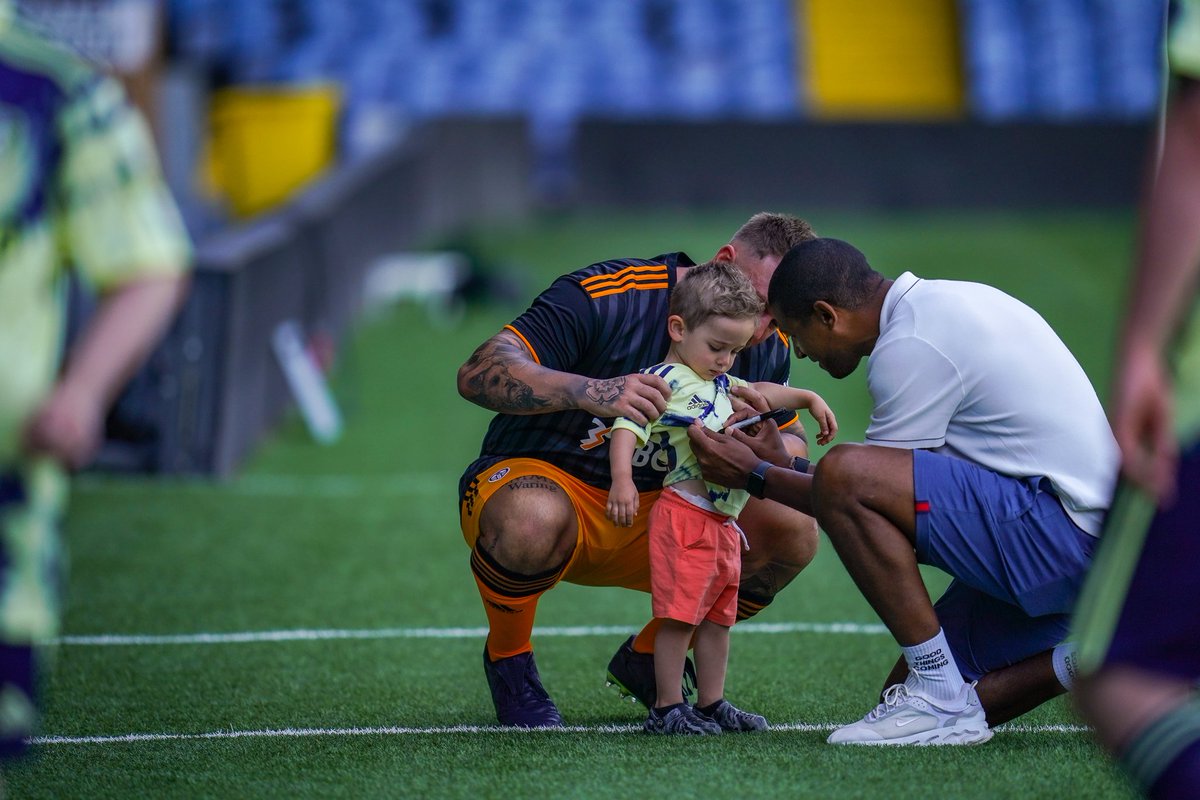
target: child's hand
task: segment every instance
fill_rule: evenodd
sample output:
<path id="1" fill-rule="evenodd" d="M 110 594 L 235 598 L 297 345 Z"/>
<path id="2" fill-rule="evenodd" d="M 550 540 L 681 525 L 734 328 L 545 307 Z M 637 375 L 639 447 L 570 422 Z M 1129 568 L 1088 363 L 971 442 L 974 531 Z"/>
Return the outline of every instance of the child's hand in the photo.
<path id="1" fill-rule="evenodd" d="M 609 493 L 606 508 L 606 515 L 616 526 L 631 527 L 639 507 L 639 495 L 633 482 L 614 480 Z"/>
<path id="2" fill-rule="evenodd" d="M 755 414 L 767 412 L 771 407 L 765 396 L 753 386 L 743 386 L 739 384 L 732 387 L 730 398 L 734 413 L 730 418 L 734 422 Z M 723 424 L 727 425 L 732 423 L 728 420 Z"/>
<path id="3" fill-rule="evenodd" d="M 816 438 L 817 445 L 826 445 L 835 437 L 838 430 L 837 421 L 832 411 L 825 401 L 815 394 L 808 409 L 817 423 L 819 428 Z"/>

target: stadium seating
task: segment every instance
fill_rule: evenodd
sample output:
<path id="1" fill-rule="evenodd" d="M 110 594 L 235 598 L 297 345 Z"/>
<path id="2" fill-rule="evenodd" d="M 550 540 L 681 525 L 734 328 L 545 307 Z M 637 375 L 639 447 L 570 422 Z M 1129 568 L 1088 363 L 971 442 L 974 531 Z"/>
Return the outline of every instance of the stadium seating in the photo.
<path id="1" fill-rule="evenodd" d="M 1121 0 L 960 0 L 964 52 L 970 84 L 968 95 L 973 113 L 982 119 L 1071 120 L 1144 117 L 1152 113 L 1157 104 L 1160 67 L 1158 45 L 1165 4 L 1154 0 L 1132 3 Z"/>
<path id="2" fill-rule="evenodd" d="M 389 53 L 410 69 L 384 73 L 392 91 L 366 95 L 367 101 L 389 100 L 414 116 L 532 111 L 547 105 L 585 115 L 600 112 L 673 117 L 806 113 L 797 86 L 807 78 L 797 74 L 797 11 L 805 5 L 781 0 L 611 0 L 601 3 L 572 0 L 364 0 L 352 4 L 331 0 L 170 0 L 173 48 L 181 57 L 206 61 L 229 82 L 332 80 L 359 81 Z M 1123 0 L 956 0 L 972 110 L 983 117 L 1061 118 L 1141 114 L 1154 103 L 1157 82 L 1154 43 L 1164 10 L 1161 0 L 1133 3 Z M 854 29 L 842 31 L 844 40 L 853 41 Z"/>
<path id="3" fill-rule="evenodd" d="M 250 225 L 222 231 L 206 224 L 200 244 L 195 293 L 178 324 L 126 401 L 138 419 L 154 404 L 157 422 L 148 438 L 108 444 L 108 466 L 228 475 L 287 405 L 287 392 L 267 353 L 269 334 L 281 321 L 298 319 L 306 331 L 344 335 L 357 307 L 363 276 L 374 259 L 437 233 L 563 201 L 590 209 L 646 203 L 692 207 L 709 203 L 874 207 L 1054 205 L 1127 203 L 1132 194 L 1137 151 L 1156 104 L 1162 0 L 926 0 L 910 7 L 938 8 L 942 42 L 959 61 L 954 98 L 932 124 L 908 114 L 829 120 L 815 98 L 808 17 L 815 0 L 232 0 L 169 0 L 169 62 L 208 89 L 332 83 L 340 87 L 339 167 Z M 821 47 L 861 46 L 850 20 L 823 33 Z M 189 171 L 169 156 L 200 148 L 167 147 L 168 171 L 188 211 L 192 206 L 178 178 Z M 205 129 L 203 118 L 189 112 L 165 121 L 194 131 Z M 187 92 L 170 109 L 197 106 Z M 1118 164 L 1100 175 L 1095 163 Z"/>
<path id="4" fill-rule="evenodd" d="M 170 37 L 175 58 L 201 63 L 216 85 L 333 82 L 343 87 L 338 156 L 348 162 L 360 160 L 427 120 L 468 115 L 527 117 L 540 182 L 552 195 L 567 178 L 561 174 L 579 121 L 586 118 L 637 120 L 774 120 L 816 117 L 879 119 L 962 117 L 984 121 L 1079 121 L 1148 118 L 1158 101 L 1158 40 L 1165 0 L 926 0 L 915 4 L 866 3 L 841 13 L 831 29 L 810 30 L 816 11 L 855 5 L 785 0 L 427 0 L 169 0 Z M 871 84 L 887 83 L 879 65 L 860 67 L 866 99 L 829 99 L 829 79 L 866 60 L 854 53 L 879 55 L 872 63 L 904 65 L 877 48 L 893 49 L 908 70 L 893 76 L 893 96 L 872 98 Z M 919 59 L 928 42 L 895 48 L 895 39 L 943 29 L 947 20 L 958 27 L 958 41 L 940 44 L 961 75 L 947 80 L 944 58 Z M 817 74 L 817 62 L 835 72 Z M 820 50 L 820 61 L 802 57 Z"/>

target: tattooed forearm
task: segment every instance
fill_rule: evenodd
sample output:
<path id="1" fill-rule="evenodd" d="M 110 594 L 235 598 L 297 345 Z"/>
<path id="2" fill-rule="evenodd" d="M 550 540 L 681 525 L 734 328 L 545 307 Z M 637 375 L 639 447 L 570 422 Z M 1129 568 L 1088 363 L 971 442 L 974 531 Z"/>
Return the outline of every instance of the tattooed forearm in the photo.
<path id="1" fill-rule="evenodd" d="M 543 410 L 550 410 L 551 400 L 538 395 L 533 387 L 512 372 L 514 367 L 529 363 L 529 356 L 521 346 L 503 336 L 496 336 L 483 343 L 459 370 L 458 383 L 460 394 L 466 399 L 491 410 L 506 413 L 536 413 Z"/>

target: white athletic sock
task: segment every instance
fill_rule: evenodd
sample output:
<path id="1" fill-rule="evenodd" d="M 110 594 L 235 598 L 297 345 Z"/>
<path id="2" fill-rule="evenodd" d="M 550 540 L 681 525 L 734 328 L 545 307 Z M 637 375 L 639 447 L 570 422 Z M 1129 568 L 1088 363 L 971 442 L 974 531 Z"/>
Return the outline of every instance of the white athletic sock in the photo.
<path id="1" fill-rule="evenodd" d="M 943 700 L 953 700 L 958 696 L 965 682 L 960 673 L 950 649 L 943 630 L 939 628 L 937 635 L 928 641 L 902 649 L 910 671 L 905 683 L 911 689 L 916 689 L 933 698 Z"/>
<path id="2" fill-rule="evenodd" d="M 1072 690 L 1078 669 L 1075 644 L 1071 642 L 1065 642 L 1053 648 L 1052 655 L 1053 668 L 1057 678 L 1066 691 Z"/>

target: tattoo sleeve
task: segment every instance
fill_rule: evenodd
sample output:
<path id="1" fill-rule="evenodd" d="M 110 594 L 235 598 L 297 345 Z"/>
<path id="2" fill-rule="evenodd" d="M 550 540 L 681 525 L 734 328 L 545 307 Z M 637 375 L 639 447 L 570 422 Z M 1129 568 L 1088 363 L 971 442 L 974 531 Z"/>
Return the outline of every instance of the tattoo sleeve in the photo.
<path id="1" fill-rule="evenodd" d="M 491 410 L 504 413 L 525 414 L 556 410 L 550 398 L 539 393 L 528 383 L 513 372 L 514 368 L 532 363 L 527 350 L 511 337 L 501 333 L 484 342 L 472 355 L 459 371 L 459 389 L 464 398 Z"/>

